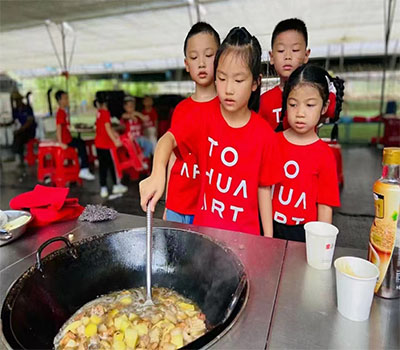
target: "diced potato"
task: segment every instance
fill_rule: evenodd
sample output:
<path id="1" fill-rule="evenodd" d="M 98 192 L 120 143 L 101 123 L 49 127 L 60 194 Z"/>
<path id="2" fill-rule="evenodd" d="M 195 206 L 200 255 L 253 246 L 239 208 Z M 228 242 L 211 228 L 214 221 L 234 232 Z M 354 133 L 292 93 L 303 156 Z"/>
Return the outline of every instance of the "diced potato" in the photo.
<path id="1" fill-rule="evenodd" d="M 82 324 L 82 325 L 77 328 L 77 334 L 81 336 L 84 336 L 85 329 L 85 325 Z"/>
<path id="2" fill-rule="evenodd" d="M 101 323 L 102 322 L 102 318 L 94 314 L 90 317 L 91 324 L 92 323 L 93 323 L 97 325 Z"/>
<path id="3" fill-rule="evenodd" d="M 157 327 L 162 329 L 163 330 L 163 334 L 171 332 L 169 331 L 175 327 L 174 324 L 167 320 L 163 319 L 164 320 L 160 321 L 157 323 L 152 327 L 153 329 Z"/>
<path id="4" fill-rule="evenodd" d="M 100 324 L 98 327 L 98 332 L 102 333 L 107 331 L 107 328 L 105 324 Z"/>
<path id="5" fill-rule="evenodd" d="M 167 298 L 172 301 L 174 303 L 178 300 L 177 297 L 178 296 L 172 295 Z"/>
<path id="6" fill-rule="evenodd" d="M 87 316 L 83 317 L 81 320 L 83 325 L 84 323 L 85 327 L 88 323 L 89 325 L 90 320 L 89 317 L 85 317 Z"/>
<path id="7" fill-rule="evenodd" d="M 76 334 L 77 333 L 76 331 L 78 327 L 82 324 L 82 321 L 80 320 L 76 321 L 75 321 L 70 324 L 65 328 L 64 332 L 67 333 L 69 331 L 71 331 Z"/>
<path id="8" fill-rule="evenodd" d="M 128 296 L 122 298 L 118 301 L 124 305 L 128 305 L 132 303 L 132 298 Z"/>
<path id="9" fill-rule="evenodd" d="M 125 350 L 126 348 L 125 342 L 121 340 L 114 340 L 113 343 L 113 350 Z"/>
<path id="10" fill-rule="evenodd" d="M 150 342 L 153 343 L 159 343 L 161 334 L 160 330 L 161 329 L 157 327 L 155 328 L 154 328 L 149 332 Z"/>
<path id="11" fill-rule="evenodd" d="M 169 320 L 170 321 L 175 324 L 177 323 L 177 319 L 173 313 L 171 311 L 167 310 L 165 313 L 165 318 Z"/>
<path id="12" fill-rule="evenodd" d="M 171 343 L 175 345 L 178 348 L 183 347 L 183 337 L 182 333 L 180 334 L 171 335 Z"/>
<path id="13" fill-rule="evenodd" d="M 125 342 L 128 347 L 135 349 L 138 339 L 138 332 L 137 330 L 132 328 L 133 327 L 128 327 L 125 331 Z"/>
<path id="14" fill-rule="evenodd" d="M 124 340 L 124 334 L 125 333 L 121 332 L 118 331 L 114 333 L 113 338 L 114 342 L 116 340 Z"/>
<path id="15" fill-rule="evenodd" d="M 186 303 L 182 302 L 178 303 L 178 305 L 181 309 L 186 310 L 195 310 L 195 308 L 193 304 Z"/>
<path id="16" fill-rule="evenodd" d="M 194 310 L 185 310 L 185 313 L 190 317 L 195 317 L 198 313 L 198 311 Z"/>
<path id="17" fill-rule="evenodd" d="M 92 323 L 89 323 L 85 328 L 85 336 L 87 337 L 91 337 L 96 334 L 97 334 L 97 325 Z"/>
<path id="18" fill-rule="evenodd" d="M 114 321 L 115 328 L 119 330 L 123 330 L 127 328 L 130 324 L 130 323 L 127 316 L 124 313 L 123 315 L 115 318 Z"/>
<path id="19" fill-rule="evenodd" d="M 131 327 L 131 323 L 129 321 L 123 320 L 121 324 L 121 328 L 119 328 L 123 331 L 125 331 L 130 325 Z"/>
<path id="20" fill-rule="evenodd" d="M 154 315 L 153 315 L 151 319 L 151 323 L 154 324 L 155 324 L 161 320 L 162 318 L 162 314 L 158 313 Z"/>
<path id="21" fill-rule="evenodd" d="M 183 332 L 181 328 L 176 327 L 174 328 L 170 331 L 171 336 L 180 335 L 182 335 L 182 331 Z"/>
<path id="22" fill-rule="evenodd" d="M 148 329 L 147 325 L 143 323 L 140 323 L 136 325 L 132 328 L 136 329 L 139 335 L 140 336 L 144 335 L 148 333 Z"/>
<path id="23" fill-rule="evenodd" d="M 111 345 L 105 340 L 101 340 L 100 343 L 102 349 L 110 349 L 111 347 Z"/>
<path id="24" fill-rule="evenodd" d="M 114 309 L 110 311 L 109 314 L 112 318 L 113 317 L 116 316 L 119 312 L 119 310 L 118 309 Z"/>
<path id="25" fill-rule="evenodd" d="M 164 343 L 161 347 L 160 349 L 163 350 L 174 350 L 176 349 L 176 345 L 171 343 Z"/>
<path id="26" fill-rule="evenodd" d="M 187 319 L 187 317 L 188 317 L 186 313 L 182 311 L 178 311 L 177 314 L 177 319 L 180 321 Z"/>
<path id="27" fill-rule="evenodd" d="M 109 317 L 106 322 L 106 326 L 109 328 L 112 326 L 114 326 L 114 319 L 110 317 Z"/>
<path id="28" fill-rule="evenodd" d="M 138 316 L 138 315 L 134 313 L 130 313 L 129 316 L 129 320 L 131 321 L 139 317 Z"/>

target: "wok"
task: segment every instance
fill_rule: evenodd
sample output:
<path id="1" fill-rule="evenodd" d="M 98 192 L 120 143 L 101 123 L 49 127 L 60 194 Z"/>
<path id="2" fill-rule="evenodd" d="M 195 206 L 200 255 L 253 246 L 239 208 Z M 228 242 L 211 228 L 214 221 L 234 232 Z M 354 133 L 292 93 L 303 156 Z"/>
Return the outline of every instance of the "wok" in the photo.
<path id="1" fill-rule="evenodd" d="M 139 230 L 119 231 L 91 237 L 72 244 L 64 237 L 54 238 L 46 242 L 38 249 L 36 265 L 28 269 L 11 287 L 4 302 L 1 313 L 1 319 L 3 336 L 12 349 L 52 349 L 53 340 L 63 323 L 84 304 L 100 296 L 111 292 L 145 285 L 145 251 L 146 237 L 144 228 Z M 185 347 L 195 349 L 209 346 L 229 330 L 246 304 L 248 293 L 248 282 L 245 270 L 239 259 L 229 249 L 206 236 L 185 230 L 166 228 L 155 228 L 153 236 L 153 286 L 170 288 L 195 301 L 206 315 L 209 332 Z M 56 251 L 41 259 L 41 251 L 55 240 L 63 240 L 69 246 Z"/>

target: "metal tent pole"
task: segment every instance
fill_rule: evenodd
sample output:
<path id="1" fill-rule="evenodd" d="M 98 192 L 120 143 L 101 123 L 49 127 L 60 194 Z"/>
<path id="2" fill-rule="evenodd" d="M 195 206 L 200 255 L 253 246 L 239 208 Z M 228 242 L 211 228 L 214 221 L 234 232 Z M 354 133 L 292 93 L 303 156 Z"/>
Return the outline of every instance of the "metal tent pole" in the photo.
<path id="1" fill-rule="evenodd" d="M 385 50 L 383 60 L 382 84 L 381 89 L 380 107 L 379 112 L 382 119 L 384 112 L 384 99 L 385 95 L 386 75 L 388 60 L 388 48 L 390 37 L 391 29 L 393 21 L 395 8 L 396 4 L 396 0 L 388 0 L 388 4 L 387 15 L 386 14 L 386 0 L 384 2 L 384 14 L 385 36 Z M 378 126 L 377 145 L 378 147 L 380 144 L 380 139 L 382 124 L 382 120 L 379 120 Z"/>

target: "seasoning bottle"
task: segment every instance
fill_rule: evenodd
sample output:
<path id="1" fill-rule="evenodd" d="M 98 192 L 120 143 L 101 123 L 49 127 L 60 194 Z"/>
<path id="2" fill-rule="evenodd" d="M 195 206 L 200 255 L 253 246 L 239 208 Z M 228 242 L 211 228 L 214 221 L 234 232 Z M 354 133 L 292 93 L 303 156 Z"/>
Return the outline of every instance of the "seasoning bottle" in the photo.
<path id="1" fill-rule="evenodd" d="M 396 147 L 390 147 L 383 150 L 383 162 L 382 177 L 376 181 L 373 187 L 373 192 L 375 208 L 375 217 L 370 231 L 369 250 L 368 254 L 369 260 L 378 267 L 380 274 L 375 289 L 375 294 L 384 298 L 400 298 L 400 237 L 399 226 L 400 222 L 399 218 L 400 206 L 400 148 Z"/>

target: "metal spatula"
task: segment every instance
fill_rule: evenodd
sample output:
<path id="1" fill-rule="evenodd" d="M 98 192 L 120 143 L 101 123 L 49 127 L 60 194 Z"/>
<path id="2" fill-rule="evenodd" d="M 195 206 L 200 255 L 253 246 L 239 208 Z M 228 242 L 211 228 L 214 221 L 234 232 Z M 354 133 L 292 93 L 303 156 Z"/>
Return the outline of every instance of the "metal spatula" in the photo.
<path id="1" fill-rule="evenodd" d="M 152 285 L 151 281 L 152 275 L 152 238 L 153 234 L 152 230 L 153 222 L 153 214 L 151 210 L 150 200 L 147 206 L 147 214 L 146 237 L 146 300 L 144 305 L 149 306 L 154 305 L 152 298 Z"/>

